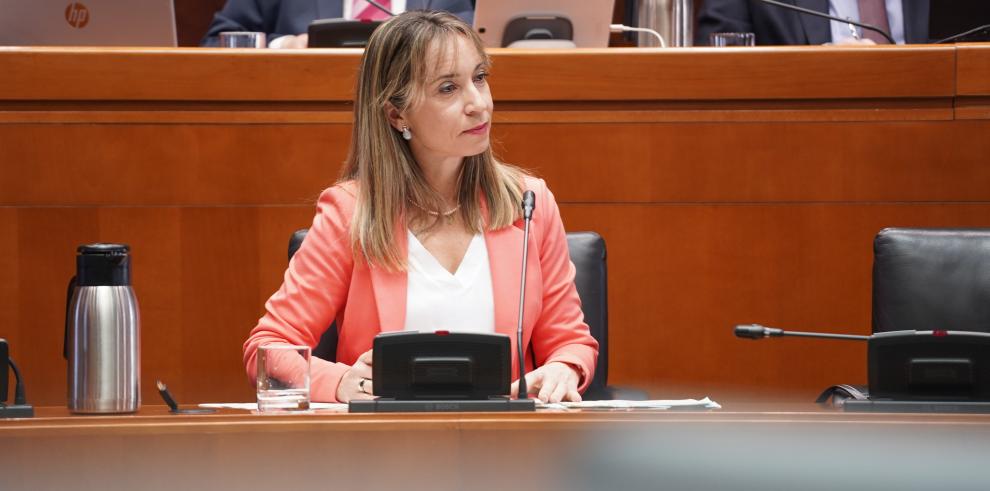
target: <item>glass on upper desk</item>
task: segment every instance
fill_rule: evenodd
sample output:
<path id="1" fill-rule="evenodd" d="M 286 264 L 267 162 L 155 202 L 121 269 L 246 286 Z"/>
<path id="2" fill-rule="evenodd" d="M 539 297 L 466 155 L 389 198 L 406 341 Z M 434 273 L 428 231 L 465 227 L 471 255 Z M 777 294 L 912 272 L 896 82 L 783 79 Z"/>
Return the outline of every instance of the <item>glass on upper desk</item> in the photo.
<path id="1" fill-rule="evenodd" d="M 750 32 L 725 32 L 723 33 L 711 33 L 709 37 L 709 43 L 711 47 L 750 47 L 755 46 L 755 34 Z"/>
<path id="2" fill-rule="evenodd" d="M 266 344 L 257 349 L 257 394 L 258 410 L 262 412 L 304 410 L 310 409 L 310 348 L 306 346 L 299 346 L 284 344 Z"/>
<path id="3" fill-rule="evenodd" d="M 222 32 L 218 34 L 219 47 L 228 48 L 267 48 L 266 33 L 260 32 L 234 31 L 229 32 Z"/>

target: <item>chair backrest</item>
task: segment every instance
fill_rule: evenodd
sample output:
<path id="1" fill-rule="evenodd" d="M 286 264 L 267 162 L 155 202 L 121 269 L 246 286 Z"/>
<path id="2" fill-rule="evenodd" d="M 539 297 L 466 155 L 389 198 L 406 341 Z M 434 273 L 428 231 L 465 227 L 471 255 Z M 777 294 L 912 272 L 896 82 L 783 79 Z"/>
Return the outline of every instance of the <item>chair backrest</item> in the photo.
<path id="1" fill-rule="evenodd" d="M 898 330 L 929 330 L 936 329 L 990 332 L 990 229 L 922 229 L 888 228 L 877 234 L 874 244 L 872 332 L 882 332 Z"/>
<path id="2" fill-rule="evenodd" d="M 288 260 L 291 260 L 296 252 L 300 247 L 308 232 L 308 229 L 304 228 L 295 231 L 291 236 L 288 245 Z"/>
<path id="3" fill-rule="evenodd" d="M 574 232 L 566 234 L 570 258 L 576 269 L 575 283 L 581 302 L 585 320 L 589 326 L 591 334 L 599 343 L 599 352 L 595 375 L 587 390 L 588 393 L 597 393 L 604 390 L 607 385 L 608 347 L 607 267 L 605 243 L 603 238 L 595 232 Z M 330 361 L 335 361 L 338 337 L 336 325 L 332 324 L 323 335 L 319 343 L 313 350 L 312 355 Z M 300 229 L 293 233 L 289 241 L 288 256 L 290 260 L 305 238 L 308 229 Z"/>
<path id="4" fill-rule="evenodd" d="M 607 385 L 608 351 L 608 312 L 607 289 L 607 258 L 604 238 L 594 232 L 574 232 L 566 234 L 570 258 L 576 269 L 575 283 L 580 298 L 585 321 L 589 326 L 591 334 L 599 343 L 599 352 L 594 377 L 586 392 L 590 394 L 603 392 Z"/>

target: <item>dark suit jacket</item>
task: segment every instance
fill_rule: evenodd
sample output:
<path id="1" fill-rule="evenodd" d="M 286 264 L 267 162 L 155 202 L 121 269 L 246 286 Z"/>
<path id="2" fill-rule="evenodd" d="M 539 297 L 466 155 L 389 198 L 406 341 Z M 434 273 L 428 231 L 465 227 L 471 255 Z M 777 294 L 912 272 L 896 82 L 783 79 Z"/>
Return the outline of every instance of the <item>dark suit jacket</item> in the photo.
<path id="1" fill-rule="evenodd" d="M 201 42 L 201 46 L 218 46 L 218 33 L 228 31 L 242 31 L 265 32 L 269 41 L 283 35 L 305 33 L 312 20 L 328 18 L 341 18 L 343 14 L 343 0 L 228 0 L 223 8 L 217 12 L 207 33 Z M 470 0 L 406 0 L 406 10 L 414 10 L 428 8 L 435 10 L 446 10 L 458 16 L 470 25 L 473 20 L 473 9 Z"/>
<path id="2" fill-rule="evenodd" d="M 698 25 L 695 38 L 696 46 L 707 46 L 709 35 L 715 32 L 754 32 L 757 45 L 820 45 L 831 41 L 830 20 L 789 10 L 755 0 L 705 0 L 698 14 Z M 905 41 L 909 44 L 928 43 L 929 0 L 903 0 Z M 829 0 L 782 0 L 800 7 L 828 13 Z"/>

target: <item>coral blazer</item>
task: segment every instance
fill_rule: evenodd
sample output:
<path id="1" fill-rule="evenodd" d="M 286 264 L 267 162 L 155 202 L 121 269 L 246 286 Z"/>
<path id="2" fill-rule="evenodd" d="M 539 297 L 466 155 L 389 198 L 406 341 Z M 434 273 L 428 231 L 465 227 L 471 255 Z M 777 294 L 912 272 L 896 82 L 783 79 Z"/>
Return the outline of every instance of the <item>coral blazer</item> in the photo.
<path id="1" fill-rule="evenodd" d="M 339 328 L 337 364 L 313 357 L 311 369 L 311 398 L 315 401 L 335 401 L 339 380 L 362 353 L 372 348 L 374 336 L 382 332 L 404 330 L 407 290 L 407 272 L 391 272 L 353 259 L 349 229 L 356 202 L 356 183 L 348 182 L 333 186 L 321 194 L 313 223 L 302 245 L 290 262 L 281 287 L 266 303 L 266 311 L 243 346 L 244 360 L 249 378 L 254 382 L 256 374 L 256 350 L 262 344 L 277 342 L 315 347 L 323 333 L 335 319 Z M 553 195 L 541 179 L 526 177 L 525 187 L 535 192 L 536 205 L 531 222 L 524 321 L 524 344 L 528 370 L 555 361 L 568 363 L 580 373 L 579 391 L 583 391 L 593 378 L 598 346 L 585 323 L 574 281 L 575 269 L 569 258 L 565 233 Z M 511 226 L 484 232 L 492 279 L 496 332 L 508 335 L 511 341 L 512 374 L 518 373 L 516 330 L 522 254 L 523 224 L 521 218 Z M 395 235 L 403 258 L 408 254 L 405 224 L 399 223 Z M 482 216 L 488 216 L 482 200 Z"/>

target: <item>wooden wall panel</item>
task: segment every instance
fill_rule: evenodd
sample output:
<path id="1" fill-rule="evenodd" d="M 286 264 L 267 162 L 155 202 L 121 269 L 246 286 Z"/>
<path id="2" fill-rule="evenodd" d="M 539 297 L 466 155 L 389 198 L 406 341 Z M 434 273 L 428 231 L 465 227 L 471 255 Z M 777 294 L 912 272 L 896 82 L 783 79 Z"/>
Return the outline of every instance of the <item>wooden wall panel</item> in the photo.
<path id="1" fill-rule="evenodd" d="M 891 122 L 791 123 L 782 122 L 722 123 L 498 124 L 494 129 L 496 148 L 505 160 L 533 170 L 553 183 L 559 199 L 567 201 L 673 202 L 858 201 L 949 201 L 990 199 L 990 166 L 973 166 L 990 154 L 990 140 L 980 137 L 990 129 L 987 121 Z M 299 205 L 313 202 L 321 189 L 335 181 L 347 151 L 351 126 L 340 124 L 286 125 L 6 125 L 0 137 L 6 160 L 32 164 L 9 166 L 0 182 L 0 204 L 156 205 L 175 202 L 192 205 L 227 204 L 270 204 Z M 774 135 L 770 146 L 764 135 Z"/>
<path id="2" fill-rule="evenodd" d="M 844 49 L 813 47 L 789 47 L 785 48 L 756 48 L 739 51 L 727 51 L 716 48 L 660 49 L 619 48 L 573 51 L 566 53 L 535 50 L 491 50 L 494 59 L 492 83 L 500 99 L 524 101 L 569 100 L 808 99 L 860 97 L 922 97 L 947 96 L 953 93 L 952 59 L 953 47 L 893 48 L 882 50 Z M 658 56 L 666 61 L 661 65 L 645 61 Z M 502 72 L 508 73 L 507 80 L 503 82 Z"/>
<path id="3" fill-rule="evenodd" d="M 17 361 L 21 359 L 20 353 L 29 353 L 21 345 L 21 331 L 18 327 L 20 318 L 20 290 L 18 282 L 12 280 L 19 276 L 20 263 L 19 258 L 19 242 L 13 239 L 17 236 L 18 218 L 17 209 L 0 207 L 0 238 L 3 238 L 7 249 L 5 254 L 0 254 L 0 337 L 8 341 L 10 351 L 9 355 Z M 9 386 L 13 387 L 14 377 L 12 373 L 9 377 Z"/>
<path id="4" fill-rule="evenodd" d="M 77 124 L 55 125 L 12 125 L 4 125 L 0 137 L 5 162 L 4 179 L 0 180 L 0 204 L 37 205 L 153 205 L 172 204 L 195 205 L 264 203 L 296 205 L 313 202 L 322 186 L 334 182 L 347 152 L 350 125 L 97 125 Z M 31 165 L 12 165 L 19 162 Z"/>
<path id="5" fill-rule="evenodd" d="M 18 210 L 18 231 L 14 239 L 19 243 L 17 276 L 4 276 L 3 281 L 14 281 L 20 292 L 18 323 L 11 327 L 20 331 L 19 352 L 26 354 L 18 360 L 25 378 L 30 402 L 37 404 L 46 401 L 65 401 L 66 389 L 66 366 L 63 358 L 66 288 L 75 270 L 75 245 L 99 241 L 99 216 L 88 209 L 73 207 L 55 207 L 51 208 L 26 208 Z"/>
<path id="6" fill-rule="evenodd" d="M 990 139 L 977 137 L 990 131 L 988 122 L 970 122 L 718 123 L 678 124 L 545 124 L 495 126 L 496 148 L 501 149 L 505 160 L 532 169 L 552 183 L 559 200 L 583 202 L 737 202 L 904 201 L 990 200 L 990 166 L 974 165 L 990 156 Z"/>
<path id="7" fill-rule="evenodd" d="M 235 394 L 243 394 L 246 384 L 236 384 L 226 376 L 224 383 L 218 384 L 216 375 L 231 373 L 231 368 L 241 366 L 241 351 L 240 346 L 257 317 L 257 307 L 263 300 L 258 294 L 257 216 L 253 208 L 200 208 L 184 210 L 181 232 L 183 238 L 180 249 L 182 257 L 182 315 L 181 378 L 186 384 L 185 391 L 198 394 L 208 393 L 223 400 L 231 400 Z"/>
<path id="8" fill-rule="evenodd" d="M 149 101 L 211 100 L 216 101 L 278 101 L 351 100 L 360 49 L 308 50 L 228 50 L 220 48 L 154 49 L 120 48 L 0 48 L 3 67 L 12 76 L 0 81 L 2 99 L 18 101 L 46 100 Z M 291 89 L 285 87 L 286 72 L 293 73 Z"/>
<path id="9" fill-rule="evenodd" d="M 990 119 L 990 45 L 985 43 L 960 45 L 957 50 L 957 90 L 959 94 L 956 103 L 956 117 L 960 119 Z"/>
<path id="10" fill-rule="evenodd" d="M 957 91 L 959 95 L 968 96 L 990 96 L 990 46 L 986 43 L 960 44 L 957 49 Z"/>
<path id="11" fill-rule="evenodd" d="M 828 99 L 952 97 L 955 89 L 955 48 L 946 46 L 889 47 L 866 49 L 851 47 L 784 47 L 741 50 L 616 48 L 592 50 L 526 50 L 492 49 L 494 94 L 498 99 L 510 101 L 588 101 Z M 352 96 L 360 49 L 269 50 L 182 49 L 166 50 L 87 48 L 0 48 L 0 60 L 13 76 L 0 79 L 2 99 L 14 101 L 72 100 L 89 101 L 349 101 Z M 286 72 L 293 74 L 291 90 L 285 89 Z"/>
<path id="12" fill-rule="evenodd" d="M 145 404 L 159 403 L 160 399 L 154 385 L 156 380 L 164 381 L 178 398 L 182 396 L 184 369 L 190 368 L 183 358 L 183 342 L 188 337 L 196 337 L 198 332 L 182 317 L 185 310 L 182 302 L 185 289 L 182 267 L 186 258 L 182 253 L 181 244 L 185 239 L 181 226 L 185 209 L 174 207 L 100 207 L 89 209 L 100 217 L 100 240 L 128 243 L 131 247 L 132 267 L 132 279 L 141 314 L 142 368 L 142 397 Z M 191 289 L 201 281 L 197 278 L 190 282 Z M 189 375 L 201 373 L 190 369 Z M 64 248 L 71 248 L 72 244 L 66 243 Z"/>
<path id="13" fill-rule="evenodd" d="M 774 204 L 562 204 L 561 209 L 567 230 L 597 230 L 607 240 L 610 312 L 610 379 L 615 383 L 635 384 L 672 397 L 689 387 L 697 396 L 727 391 L 764 393 L 785 392 L 808 401 L 826 386 L 836 383 L 865 383 L 865 344 L 830 341 L 784 339 L 755 342 L 733 338 L 732 326 L 743 323 L 757 323 L 789 329 L 870 334 L 872 238 L 883 227 L 990 227 L 990 204 L 932 204 L 842 203 Z"/>

